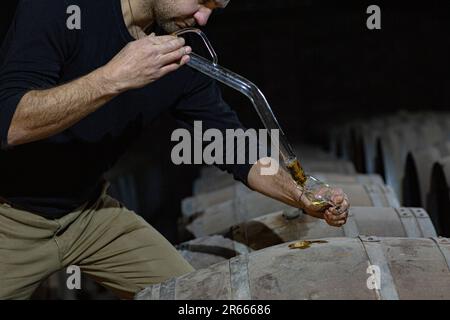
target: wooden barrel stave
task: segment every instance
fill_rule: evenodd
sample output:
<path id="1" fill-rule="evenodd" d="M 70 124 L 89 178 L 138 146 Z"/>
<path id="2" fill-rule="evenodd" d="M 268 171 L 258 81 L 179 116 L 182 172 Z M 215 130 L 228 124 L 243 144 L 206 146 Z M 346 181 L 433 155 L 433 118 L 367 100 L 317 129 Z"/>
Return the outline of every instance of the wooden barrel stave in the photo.
<path id="1" fill-rule="evenodd" d="M 420 208 L 382 208 L 360 207 L 351 207 L 347 224 L 353 224 L 354 228 L 349 228 L 345 226 L 340 228 L 331 227 L 321 220 L 300 213 L 297 218 L 291 219 L 286 218 L 283 211 L 256 218 L 231 227 L 229 237 L 235 241 L 242 243 L 254 250 L 258 250 L 263 248 L 298 239 L 303 239 L 331 237 L 353 237 L 363 234 L 367 234 L 385 237 L 433 237 L 437 236 L 432 223 L 426 211 Z"/>
<path id="2" fill-rule="evenodd" d="M 196 239 L 181 245 L 180 249 L 183 256 L 197 269 L 206 267 L 212 264 L 224 261 L 236 255 L 245 253 L 296 240 L 301 240 L 336 237 L 355 237 L 366 234 L 384 237 L 408 237 L 412 238 L 425 237 L 436 237 L 436 232 L 427 212 L 420 208 L 387 208 L 351 207 L 347 223 L 344 227 L 338 228 L 329 226 L 322 220 L 303 214 L 298 210 L 293 214 L 293 210 L 288 212 L 282 211 L 256 218 L 234 226 L 222 235 L 215 235 Z M 209 249 L 195 247 L 199 244 L 211 248 Z M 353 223 L 354 227 L 347 227 Z"/>
<path id="3" fill-rule="evenodd" d="M 438 233 L 440 236 L 450 235 L 450 156 L 446 156 L 435 163 L 432 172 L 430 192 L 428 196 L 427 207 L 429 211 L 431 218 Z"/>
<path id="4" fill-rule="evenodd" d="M 222 262 L 240 254 L 244 254 L 248 252 L 248 248 L 241 244 L 232 240 L 219 235 L 216 235 L 207 237 L 195 239 L 177 246 L 177 248 L 181 255 L 196 269 L 202 269 L 217 263 Z"/>
<path id="5" fill-rule="evenodd" d="M 218 175 L 214 177 L 201 178 L 194 181 L 193 186 L 193 194 L 196 195 L 213 191 L 217 191 L 230 186 L 234 184 L 236 181 L 232 175 L 227 173 L 222 174 L 224 175 Z"/>
<path id="6" fill-rule="evenodd" d="M 377 145 L 381 138 L 382 134 L 406 125 L 412 127 L 407 132 L 410 137 L 415 136 L 414 140 L 418 146 L 424 146 L 432 144 L 444 138 L 450 134 L 450 123 L 448 113 L 425 112 L 415 113 L 402 112 L 397 114 L 372 119 L 363 121 L 354 121 L 348 124 L 346 139 L 349 141 L 344 144 L 349 148 L 345 153 L 351 155 L 347 158 L 353 160 L 359 172 L 374 173 L 380 173 L 377 169 Z"/>
<path id="7" fill-rule="evenodd" d="M 182 200 L 181 205 L 181 210 L 184 217 L 190 217 L 198 213 L 203 211 L 207 208 L 214 205 L 230 200 L 234 198 L 241 193 L 248 193 L 252 191 L 239 182 L 237 182 L 232 185 L 221 189 L 216 191 L 205 193 L 191 197 L 186 198 Z"/>
<path id="8" fill-rule="evenodd" d="M 404 170 L 404 164 L 406 161 L 407 153 L 412 150 L 417 146 L 417 139 L 415 131 L 411 132 L 412 128 L 407 125 L 400 125 L 383 132 L 379 139 L 379 146 L 377 158 L 380 159 L 383 169 L 379 173 L 384 173 L 384 179 L 388 185 L 392 186 L 398 197 L 401 197 L 401 181 Z"/>
<path id="9" fill-rule="evenodd" d="M 306 299 L 310 300 L 323 299 L 343 300 L 350 299 L 368 299 L 372 300 L 383 299 L 450 299 L 450 240 L 443 238 L 382 238 L 361 236 L 357 238 L 326 238 L 303 249 L 291 249 L 287 243 L 250 253 L 177 278 L 170 279 L 161 284 L 151 286 L 142 291 L 135 298 L 139 300 L 200 300 L 209 299 L 250 300 Z M 377 266 L 381 272 L 381 287 L 374 289 L 368 286 L 368 266 Z"/>
<path id="10" fill-rule="evenodd" d="M 344 143 L 347 149 L 345 152 L 348 156 L 354 163 L 359 172 L 372 173 L 376 173 L 376 156 L 377 142 L 382 134 L 387 130 L 400 124 L 411 121 L 412 114 L 402 113 L 401 113 L 380 118 L 374 118 L 367 121 L 354 121 L 348 124 L 346 129 L 347 133 L 346 138 L 348 141 Z"/>
<path id="11" fill-rule="evenodd" d="M 402 185 L 408 153 L 417 148 L 421 148 L 435 144 L 447 137 L 447 133 L 439 126 L 435 120 L 431 119 L 425 119 L 420 122 L 409 122 L 386 129 L 384 131 L 379 138 L 379 145 L 377 158 L 381 160 L 381 167 L 377 173 L 382 173 L 387 184 L 393 188 L 399 198 L 403 198 L 402 194 L 403 190 Z"/>
<path id="12" fill-rule="evenodd" d="M 412 151 L 408 154 L 404 171 L 403 192 L 403 204 L 407 206 L 420 206 L 427 207 L 427 200 L 430 189 L 431 175 L 433 166 L 437 161 L 443 157 L 450 155 L 450 141 L 446 141 L 432 146 L 416 149 Z"/>
<path id="13" fill-rule="evenodd" d="M 358 183 L 363 184 L 378 184 L 383 185 L 384 183 L 380 175 L 376 174 L 336 174 L 330 173 L 324 174 L 320 172 L 312 173 L 312 175 L 321 180 L 325 182 L 333 184 L 333 183 L 348 184 Z"/>

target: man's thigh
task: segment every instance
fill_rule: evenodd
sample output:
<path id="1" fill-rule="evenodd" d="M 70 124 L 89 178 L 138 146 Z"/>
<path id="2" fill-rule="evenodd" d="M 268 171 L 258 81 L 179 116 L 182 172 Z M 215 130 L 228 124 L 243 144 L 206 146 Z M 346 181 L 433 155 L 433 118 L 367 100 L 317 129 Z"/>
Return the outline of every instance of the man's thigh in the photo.
<path id="1" fill-rule="evenodd" d="M 42 281 L 60 268 L 59 254 L 57 245 L 54 239 L 54 235 L 57 229 L 57 224 L 38 216 L 22 211 L 14 209 L 4 204 L 0 204 L 0 299 L 29 299 L 33 293 Z"/>
<path id="2" fill-rule="evenodd" d="M 73 265 L 79 266 L 83 272 L 117 293 L 123 298 L 131 298 L 138 292 L 149 285 L 162 282 L 169 278 L 185 274 L 194 270 L 191 266 L 166 239 L 143 219 L 131 211 L 125 208 L 117 201 L 108 196 L 103 196 L 101 201 L 91 210 L 82 214 L 58 239 L 62 246 L 64 266 Z"/>

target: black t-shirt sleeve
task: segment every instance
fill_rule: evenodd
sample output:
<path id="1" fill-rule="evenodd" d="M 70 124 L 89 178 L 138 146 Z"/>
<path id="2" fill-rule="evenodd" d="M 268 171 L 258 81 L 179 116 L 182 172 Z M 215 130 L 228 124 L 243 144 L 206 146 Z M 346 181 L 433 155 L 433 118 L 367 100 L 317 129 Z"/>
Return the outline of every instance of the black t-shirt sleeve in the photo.
<path id="1" fill-rule="evenodd" d="M 203 131 L 210 129 L 218 129 L 222 132 L 224 137 L 226 129 L 241 129 L 246 130 L 239 120 L 236 114 L 227 103 L 223 100 L 220 88 L 216 82 L 200 73 L 195 71 L 191 71 L 193 75 L 185 90 L 185 94 L 175 109 L 173 113 L 179 122 L 181 126 L 191 131 L 193 130 L 195 121 L 202 121 L 202 127 Z M 249 163 L 249 151 L 248 140 L 245 150 L 238 150 L 236 142 L 234 145 L 234 154 L 241 152 L 245 152 L 245 164 L 226 164 L 225 157 L 227 150 L 224 150 L 224 164 L 216 164 L 220 169 L 233 174 L 234 178 L 248 185 L 247 180 L 248 174 L 253 164 Z M 226 142 L 223 146 L 226 147 Z"/>
<path id="2" fill-rule="evenodd" d="M 65 60 L 69 55 L 71 50 L 69 44 L 69 30 L 66 25 L 66 20 L 68 16 L 66 12 L 68 6 L 65 0 L 21 0 L 17 8 L 16 15 L 3 44 L 0 54 L 0 141 L 2 149 L 7 147 L 7 134 L 17 106 L 24 95 L 31 90 L 47 89 L 56 86 Z"/>

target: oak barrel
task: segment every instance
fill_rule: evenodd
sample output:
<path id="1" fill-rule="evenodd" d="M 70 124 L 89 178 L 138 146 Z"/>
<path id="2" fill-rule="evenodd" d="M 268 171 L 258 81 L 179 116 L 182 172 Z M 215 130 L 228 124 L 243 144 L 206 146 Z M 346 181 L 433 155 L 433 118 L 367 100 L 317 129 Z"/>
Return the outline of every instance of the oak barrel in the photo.
<path id="1" fill-rule="evenodd" d="M 450 241 L 445 238 L 382 238 L 361 236 L 357 238 L 326 238 L 312 243 L 287 243 L 235 257 L 230 260 L 148 287 L 136 295 L 136 299 L 141 300 L 275 300 L 279 299 L 294 300 L 300 299 L 317 300 L 322 299 L 345 300 L 366 299 L 364 300 L 450 299 Z M 296 246 L 300 249 L 291 249 Z"/>
<path id="2" fill-rule="evenodd" d="M 338 144 L 343 145 L 349 150 L 340 153 L 348 155 L 345 159 L 352 160 L 358 172 L 373 173 L 383 173 L 384 161 L 380 156 L 383 148 L 382 135 L 386 136 L 386 133 L 397 130 L 398 127 L 411 126 L 408 130 L 410 141 L 414 141 L 416 145 L 424 147 L 441 139 L 443 134 L 448 133 L 450 128 L 449 112 L 422 112 L 414 113 L 401 111 L 396 114 L 369 119 L 363 119 L 356 121 L 352 121 L 341 127 L 345 129 L 346 135 L 340 138 L 347 140 Z M 333 141 L 337 140 L 332 136 Z M 400 145 L 401 149 L 405 145 Z"/>
<path id="3" fill-rule="evenodd" d="M 438 236 L 427 212 L 421 208 L 398 208 L 350 207 L 349 216 L 346 224 L 342 228 L 331 227 L 325 221 L 303 214 L 300 210 L 290 209 L 262 216 L 231 227 L 226 236 L 233 240 L 246 245 L 253 250 L 257 250 L 282 243 L 302 239 L 333 237 L 355 237 L 362 234 L 367 234 L 386 237 L 433 237 Z"/>
<path id="4" fill-rule="evenodd" d="M 376 159 L 378 159 L 378 164 L 377 173 L 382 174 L 386 183 L 392 187 L 401 200 L 403 190 L 402 186 L 406 162 L 408 153 L 415 149 L 435 144 L 444 139 L 445 134 L 441 127 L 437 126 L 434 121 L 419 123 L 412 123 L 400 124 L 384 131 L 379 138 Z"/>
<path id="5" fill-rule="evenodd" d="M 392 127 L 402 123 L 407 123 L 411 121 L 414 116 L 407 112 L 399 112 L 399 113 L 371 119 L 361 119 L 352 121 L 342 126 L 339 145 L 346 150 L 341 150 L 344 159 L 353 161 L 358 172 L 375 173 L 376 169 L 375 158 L 377 141 L 382 133 Z"/>
<path id="6" fill-rule="evenodd" d="M 413 150 L 408 154 L 405 167 L 403 185 L 403 199 L 402 203 L 406 206 L 416 206 L 427 207 L 427 200 L 430 189 L 431 175 L 434 164 L 443 157 L 450 155 L 450 140 L 438 144 Z"/>
<path id="7" fill-rule="evenodd" d="M 197 269 L 201 269 L 213 264 L 227 260 L 237 255 L 247 253 L 254 250 L 258 250 L 290 241 L 319 238 L 340 237 L 355 237 L 361 234 L 368 234 L 386 237 L 435 237 L 436 233 L 432 223 L 426 211 L 420 208 L 387 208 L 351 207 L 347 224 L 340 228 L 331 227 L 322 220 L 308 216 L 295 209 L 290 209 L 259 217 L 230 228 L 230 230 L 222 235 L 214 235 L 195 239 L 182 244 L 177 247 L 182 255 Z"/>
<path id="8" fill-rule="evenodd" d="M 441 159 L 435 163 L 432 172 L 430 192 L 428 196 L 428 204 L 427 208 L 438 234 L 442 236 L 449 235 L 450 237 L 450 155 Z"/>

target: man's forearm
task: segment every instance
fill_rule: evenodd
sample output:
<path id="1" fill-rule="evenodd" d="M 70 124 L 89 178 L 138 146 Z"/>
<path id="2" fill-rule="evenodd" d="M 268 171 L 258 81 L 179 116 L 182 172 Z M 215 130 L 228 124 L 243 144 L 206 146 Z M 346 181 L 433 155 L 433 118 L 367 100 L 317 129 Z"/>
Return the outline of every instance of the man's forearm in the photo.
<path id="1" fill-rule="evenodd" d="M 30 91 L 23 97 L 17 107 L 8 132 L 8 146 L 15 146 L 47 138 L 57 134 L 69 128 L 96 110 L 122 92 L 143 87 L 178 69 L 189 61 L 189 55 L 193 49 L 185 46 L 185 39 L 172 36 L 165 36 L 157 37 L 152 35 L 142 39 L 128 43 L 108 64 L 79 79 L 64 85 L 51 89 Z"/>
<path id="2" fill-rule="evenodd" d="M 286 171 L 281 168 L 279 169 L 277 174 L 273 175 L 261 175 L 261 170 L 263 166 L 259 160 L 252 168 L 248 176 L 248 183 L 251 188 L 256 191 L 270 197 L 295 207 L 301 207 L 300 197 L 302 193 L 294 181 Z"/>
<path id="3" fill-rule="evenodd" d="M 277 174 L 269 176 L 267 175 L 261 175 L 261 169 L 263 166 L 259 160 L 251 169 L 248 178 L 248 183 L 251 188 L 258 192 L 292 206 L 303 209 L 304 212 L 311 216 L 326 220 L 329 225 L 340 227 L 347 221 L 349 205 L 348 199 L 341 189 L 337 188 L 331 188 L 331 201 L 335 205 L 329 206 L 314 205 L 311 201 L 304 193 L 302 189 L 295 183 L 288 172 L 281 168 Z"/>
<path id="4" fill-rule="evenodd" d="M 67 129 L 98 109 L 113 98 L 119 93 L 108 81 L 101 68 L 83 77 L 66 84 L 51 89 L 43 90 L 33 90 L 24 95 L 17 107 L 10 126 L 8 134 L 8 146 L 15 146 L 47 138 L 57 134 Z"/>

